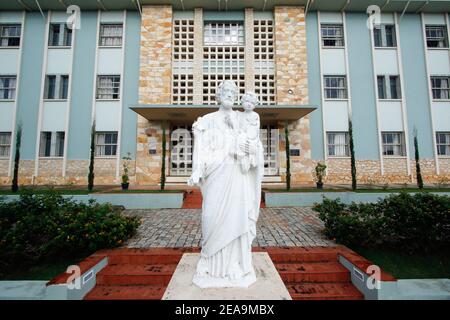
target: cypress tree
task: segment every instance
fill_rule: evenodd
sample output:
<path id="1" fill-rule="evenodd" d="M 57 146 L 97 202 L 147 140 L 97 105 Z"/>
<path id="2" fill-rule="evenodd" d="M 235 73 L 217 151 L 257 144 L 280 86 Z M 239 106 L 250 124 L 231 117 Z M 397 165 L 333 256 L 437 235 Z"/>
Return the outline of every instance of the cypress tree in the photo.
<path id="1" fill-rule="evenodd" d="M 291 181 L 290 162 L 290 149 L 289 134 L 288 123 L 286 120 L 285 127 L 285 139 L 286 159 L 286 189 L 289 191 L 291 188 Z"/>
<path id="2" fill-rule="evenodd" d="M 19 123 L 16 133 L 15 149 L 14 166 L 13 176 L 11 188 L 12 192 L 17 192 L 19 188 L 18 185 L 18 176 L 19 170 L 20 156 L 20 152 L 22 133 L 22 125 L 23 124 Z"/>
<path id="3" fill-rule="evenodd" d="M 160 188 L 162 190 L 164 190 L 165 186 L 166 177 L 165 173 L 166 167 L 166 132 L 165 125 L 163 122 L 162 127 L 162 160 L 161 169 Z"/>
<path id="4" fill-rule="evenodd" d="M 417 135 L 417 130 L 415 130 L 414 133 L 414 143 L 415 155 L 416 175 L 417 184 L 419 188 L 419 189 L 423 189 L 424 185 L 423 184 L 423 180 L 421 172 L 419 151 Z"/>
<path id="5" fill-rule="evenodd" d="M 352 120 L 349 120 L 349 145 L 350 149 L 351 165 L 352 188 L 352 190 L 356 190 L 357 188 L 357 180 L 356 176 L 357 176 L 355 159 L 354 146 L 353 135 Z"/>
<path id="6" fill-rule="evenodd" d="M 88 189 L 91 193 L 94 187 L 94 176 L 95 178 L 94 172 L 94 168 L 95 148 L 95 119 L 92 124 L 91 131 L 90 152 L 90 161 L 89 165 L 88 182 Z"/>

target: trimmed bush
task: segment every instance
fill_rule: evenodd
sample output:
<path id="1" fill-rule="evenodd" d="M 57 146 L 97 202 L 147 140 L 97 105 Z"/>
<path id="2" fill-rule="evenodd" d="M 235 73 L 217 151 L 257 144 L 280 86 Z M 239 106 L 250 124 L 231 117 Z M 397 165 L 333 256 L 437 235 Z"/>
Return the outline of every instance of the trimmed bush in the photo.
<path id="1" fill-rule="evenodd" d="M 77 256 L 83 254 L 90 254 L 100 249 L 117 247 L 134 234 L 139 224 L 139 219 L 132 217 L 125 217 L 115 208 L 108 204 L 99 204 L 93 200 L 86 204 L 74 201 L 70 198 L 64 198 L 54 190 L 44 194 L 34 194 L 29 190 L 21 193 L 19 200 L 8 202 L 0 200 L 0 270 L 9 266 L 27 266 L 42 260 L 68 256 Z"/>
<path id="2" fill-rule="evenodd" d="M 410 252 L 417 251 L 431 251 L 445 247 L 450 247 L 450 197 L 423 192 L 413 194 L 403 193 L 392 195 L 375 203 L 363 204 L 353 203 L 349 205 L 344 204 L 337 200 L 324 199 L 322 203 L 314 205 L 313 209 L 319 213 L 319 217 L 325 224 L 324 232 L 327 237 L 333 238 L 339 243 L 350 246 L 373 248 L 380 247 L 406 250 Z"/>

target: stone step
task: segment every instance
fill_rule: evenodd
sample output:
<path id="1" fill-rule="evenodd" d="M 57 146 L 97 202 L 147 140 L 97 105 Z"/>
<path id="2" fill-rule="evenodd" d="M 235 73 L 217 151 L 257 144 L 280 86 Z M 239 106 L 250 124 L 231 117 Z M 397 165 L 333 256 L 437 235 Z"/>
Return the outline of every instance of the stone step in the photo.
<path id="1" fill-rule="evenodd" d="M 160 300 L 165 292 L 166 286 L 164 285 L 154 284 L 152 285 L 96 285 L 96 287 L 85 296 L 84 300 Z"/>
<path id="2" fill-rule="evenodd" d="M 167 285 L 169 282 L 176 268 L 177 264 L 156 264 L 144 265 L 122 264 L 118 264 L 116 265 L 109 265 L 102 270 L 97 275 L 97 285 L 146 285 L 150 284 L 161 285 Z"/>
<path id="3" fill-rule="evenodd" d="M 296 282 L 312 282 L 316 283 L 327 282 L 346 282 L 350 281 L 350 272 L 338 262 L 307 262 L 303 263 L 278 263 L 274 265 L 285 283 Z"/>
<path id="4" fill-rule="evenodd" d="M 363 300 L 364 296 L 349 282 L 339 283 L 332 282 L 328 283 L 287 283 L 286 286 L 293 300 Z"/>

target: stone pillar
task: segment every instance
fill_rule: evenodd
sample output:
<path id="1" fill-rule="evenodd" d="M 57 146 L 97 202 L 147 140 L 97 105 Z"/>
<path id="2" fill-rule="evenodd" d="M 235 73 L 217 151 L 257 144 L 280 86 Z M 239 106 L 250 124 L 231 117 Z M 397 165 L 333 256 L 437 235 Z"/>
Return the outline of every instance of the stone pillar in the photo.
<path id="1" fill-rule="evenodd" d="M 203 8 L 196 8 L 194 11 L 194 47 L 193 86 L 194 86 L 193 91 L 194 92 L 193 103 L 194 105 L 198 105 L 202 104 L 203 100 Z"/>
<path id="2" fill-rule="evenodd" d="M 255 75 L 254 70 L 254 31 L 253 33 L 254 25 L 254 21 L 253 8 L 245 8 L 245 24 L 244 28 L 245 32 L 245 91 L 254 91 L 255 87 L 255 83 L 254 79 Z"/>
<path id="3" fill-rule="evenodd" d="M 276 72 L 275 76 L 276 84 L 277 104 L 282 105 L 295 105 L 308 104 L 308 77 L 307 60 L 306 37 L 306 28 L 304 7 L 294 6 L 278 6 L 274 8 L 275 28 L 275 54 Z M 300 156 L 291 156 L 291 178 L 292 184 L 312 183 L 312 177 L 311 173 L 315 163 L 311 160 L 310 129 L 309 117 L 307 116 L 298 121 L 289 123 L 290 149 L 300 149 Z M 284 136 L 284 123 L 279 122 L 280 134 L 280 148 L 279 153 L 280 169 L 283 179 L 285 179 L 286 158 L 285 151 Z"/>
<path id="4" fill-rule="evenodd" d="M 172 61 L 172 7 L 164 5 L 158 6 L 154 6 L 143 6 L 142 11 L 140 51 L 140 67 L 139 100 L 139 104 L 171 104 Z M 137 184 L 156 184 L 160 182 L 161 166 L 162 128 L 161 123 L 150 121 L 138 115 L 137 143 L 136 162 L 136 180 Z"/>

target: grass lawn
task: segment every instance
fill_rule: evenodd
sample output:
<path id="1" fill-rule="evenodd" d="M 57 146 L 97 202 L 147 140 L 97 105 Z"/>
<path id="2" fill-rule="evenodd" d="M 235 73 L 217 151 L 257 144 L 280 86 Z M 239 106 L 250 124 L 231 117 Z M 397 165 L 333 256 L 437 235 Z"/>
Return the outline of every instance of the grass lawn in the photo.
<path id="1" fill-rule="evenodd" d="M 68 266 L 76 264 L 85 258 L 83 256 L 78 258 L 68 258 L 55 260 L 43 261 L 36 265 L 30 268 L 19 268 L 16 266 L 5 272 L 0 274 L 0 280 L 50 280 L 59 274 L 66 271 Z"/>
<path id="2" fill-rule="evenodd" d="M 63 195 L 86 195 L 90 193 L 94 193 L 99 191 L 98 190 L 94 190 L 90 192 L 86 189 L 64 189 L 58 190 L 60 189 L 54 189 L 54 191 L 56 191 Z M 8 189 L 1 189 L 0 191 L 0 195 L 20 195 L 20 191 L 15 193 Z M 50 191 L 50 189 L 35 189 L 34 191 L 33 189 L 33 194 L 42 194 L 46 193 Z"/>
<path id="3" fill-rule="evenodd" d="M 391 274 L 398 279 L 443 278 L 450 278 L 450 254 L 446 251 L 443 250 L 436 253 L 417 253 L 411 255 L 401 251 L 360 248 L 351 248 L 355 251 L 383 269 L 385 271 Z"/>

